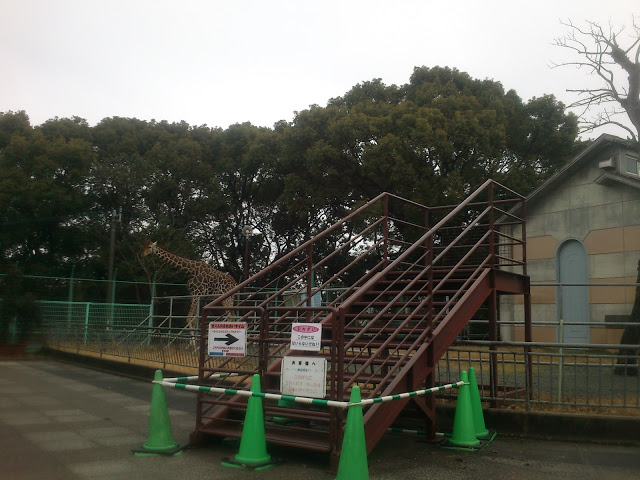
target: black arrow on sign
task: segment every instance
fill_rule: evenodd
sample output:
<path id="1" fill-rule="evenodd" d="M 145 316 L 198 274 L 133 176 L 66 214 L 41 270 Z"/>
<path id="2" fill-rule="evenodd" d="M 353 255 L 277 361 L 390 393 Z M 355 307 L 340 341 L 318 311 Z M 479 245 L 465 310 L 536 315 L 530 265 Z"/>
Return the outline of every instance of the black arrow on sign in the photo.
<path id="1" fill-rule="evenodd" d="M 225 337 L 214 337 L 214 341 L 225 341 L 225 342 L 227 346 L 231 345 L 239 340 L 239 338 L 237 338 L 233 335 L 229 333 L 227 333 Z"/>

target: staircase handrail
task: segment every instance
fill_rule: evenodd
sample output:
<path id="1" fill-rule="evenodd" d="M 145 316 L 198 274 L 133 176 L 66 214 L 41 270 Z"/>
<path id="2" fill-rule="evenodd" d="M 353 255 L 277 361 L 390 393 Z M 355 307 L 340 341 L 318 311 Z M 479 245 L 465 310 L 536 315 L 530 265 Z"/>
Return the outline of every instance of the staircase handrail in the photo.
<path id="1" fill-rule="evenodd" d="M 326 237 L 348 221 L 369 208 L 373 205 L 386 197 L 390 193 L 384 192 L 370 200 L 343 218 L 339 220 L 320 233 L 311 238 L 296 248 L 270 264 L 262 270 L 240 283 L 236 286 L 208 304 L 204 308 L 212 307 L 220 304 L 226 299 L 250 285 L 260 278 L 265 276 L 276 268 L 284 264 L 302 252 L 322 238 Z"/>
<path id="2" fill-rule="evenodd" d="M 468 207 L 471 202 L 476 198 L 488 187 L 493 184 L 500 187 L 517 196 L 517 199 L 524 200 L 524 197 L 503 186 L 492 179 L 488 179 L 468 197 L 425 233 L 408 248 L 374 277 L 369 280 L 359 291 L 364 292 L 369 288 L 376 284 L 382 278 L 395 269 L 420 247 L 444 225 L 454 217 Z M 353 303 L 360 299 L 360 295 L 356 292 L 355 294 L 350 296 L 340 307 L 346 309 L 353 305 Z M 488 202 L 482 202 L 475 205 L 485 204 Z"/>

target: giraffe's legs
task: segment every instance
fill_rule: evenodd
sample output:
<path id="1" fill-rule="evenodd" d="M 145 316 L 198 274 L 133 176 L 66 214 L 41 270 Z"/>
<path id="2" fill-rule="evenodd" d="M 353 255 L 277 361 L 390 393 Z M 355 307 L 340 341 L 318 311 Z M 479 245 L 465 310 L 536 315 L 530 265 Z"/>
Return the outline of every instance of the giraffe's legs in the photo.
<path id="1" fill-rule="evenodd" d="M 199 334 L 193 330 L 198 328 L 198 302 L 199 300 L 197 296 L 193 296 L 191 302 L 190 308 L 186 319 L 186 323 L 184 328 L 190 330 L 190 345 L 193 351 L 197 353 L 198 345 L 199 345 L 197 339 Z"/>
<path id="2" fill-rule="evenodd" d="M 232 310 L 234 306 L 234 300 L 233 296 L 231 296 L 224 300 L 222 303 L 224 307 L 228 308 L 228 309 L 223 315 L 229 317 L 227 318 L 231 321 L 237 321 L 237 318 L 232 318 L 235 316 L 239 316 L 239 312 Z"/>

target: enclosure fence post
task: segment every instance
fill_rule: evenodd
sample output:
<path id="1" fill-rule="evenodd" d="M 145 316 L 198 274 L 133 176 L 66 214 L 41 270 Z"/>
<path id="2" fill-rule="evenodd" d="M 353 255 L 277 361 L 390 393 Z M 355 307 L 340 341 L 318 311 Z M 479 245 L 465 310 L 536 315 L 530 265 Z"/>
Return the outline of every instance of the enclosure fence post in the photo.
<path id="1" fill-rule="evenodd" d="M 524 353 L 525 380 L 525 396 L 526 394 L 525 403 L 525 407 L 527 412 L 531 411 L 530 410 L 530 401 L 531 397 L 532 387 L 530 380 L 531 376 L 530 368 L 531 370 L 530 359 L 530 354 L 526 347 Z"/>
<path id="2" fill-rule="evenodd" d="M 490 234 L 489 235 L 489 246 L 490 264 L 492 268 L 495 267 L 495 248 L 494 225 L 494 183 L 492 182 L 489 186 L 488 198 L 489 210 L 489 226 L 488 226 Z"/>
<path id="3" fill-rule="evenodd" d="M 72 313 L 73 297 L 74 279 L 75 267 L 75 263 L 72 267 L 70 279 L 68 299 L 67 310 L 67 327 L 70 328 Z"/>
<path id="4" fill-rule="evenodd" d="M 563 348 L 562 346 L 564 341 L 563 336 L 563 321 L 562 316 L 559 321 L 559 340 L 560 348 L 559 346 L 558 373 L 558 402 L 561 403 L 563 402 L 563 365 L 564 361 L 563 354 Z"/>
<path id="5" fill-rule="evenodd" d="M 154 320 L 154 309 L 156 293 L 156 285 L 157 271 L 154 273 L 151 285 L 151 297 L 149 309 L 149 315 L 147 337 L 146 344 L 149 345 L 151 344 L 151 338 Z"/>
<path id="6" fill-rule="evenodd" d="M 119 269 L 115 268 L 113 274 L 111 282 L 111 293 L 110 304 L 109 325 L 111 328 L 114 324 L 114 308 L 116 288 L 116 279 L 118 270 Z"/>
<path id="7" fill-rule="evenodd" d="M 88 301 L 85 306 L 84 333 L 84 338 L 83 347 L 86 348 L 87 344 L 88 333 L 89 325 L 89 316 L 90 304 Z"/>

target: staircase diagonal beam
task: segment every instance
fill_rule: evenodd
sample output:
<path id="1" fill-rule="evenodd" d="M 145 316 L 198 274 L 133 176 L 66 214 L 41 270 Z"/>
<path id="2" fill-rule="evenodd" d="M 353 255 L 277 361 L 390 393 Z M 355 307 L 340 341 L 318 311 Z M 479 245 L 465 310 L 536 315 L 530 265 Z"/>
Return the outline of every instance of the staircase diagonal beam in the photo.
<path id="1" fill-rule="evenodd" d="M 428 272 L 431 267 L 441 259 L 454 247 L 456 243 L 472 229 L 478 221 L 490 211 L 491 207 L 489 205 L 485 210 L 478 215 L 463 231 L 459 236 L 455 239 L 433 259 L 432 264 L 424 269 L 390 301 L 380 311 L 359 333 L 344 348 L 349 348 L 372 328 L 375 321 L 384 316 L 390 309 L 394 307 L 401 298 Z M 487 231 L 481 238 L 467 253 L 459 264 L 464 262 L 468 259 L 478 246 L 484 242 L 491 232 Z M 433 290 L 433 293 L 453 275 L 458 265 L 455 266 L 449 272 L 439 283 Z M 424 258 L 428 254 L 426 253 L 411 264 L 410 268 L 414 266 Z M 431 237 L 435 231 L 436 227 L 433 227 L 426 235 L 427 239 Z M 370 302 L 370 306 L 383 296 L 384 290 L 375 299 Z M 361 296 L 367 293 L 367 289 L 363 287 Z M 420 244 L 424 243 L 421 238 L 414 245 Z M 421 292 L 417 292 L 412 298 L 418 296 Z M 400 278 L 406 274 L 408 270 L 405 270 Z M 387 287 L 388 291 L 393 285 L 393 283 Z M 389 267 L 380 273 L 383 274 Z"/>
<path id="2" fill-rule="evenodd" d="M 402 358 L 402 361 L 411 355 L 416 347 L 420 344 L 433 328 L 433 325 L 429 325 L 415 341 L 409 346 L 404 346 L 405 352 Z M 363 372 L 375 362 L 377 355 L 372 355 L 345 384 L 347 388 L 358 381 Z M 489 233 L 487 231 L 478 241 L 474 247 L 470 251 L 466 253 L 458 263 L 445 278 L 446 280 L 452 275 L 457 267 L 464 264 L 472 254 L 476 247 L 484 242 Z M 476 272 L 480 271 L 486 264 L 490 262 L 490 258 L 487 257 L 477 269 L 474 275 L 470 275 L 456 294 L 447 304 L 448 305 L 455 301 L 455 296 L 459 295 L 472 282 Z M 390 344 L 397 333 L 388 336 L 382 345 L 378 346 L 378 351 L 383 351 Z M 383 381 L 387 381 L 402 365 L 400 359 L 385 377 Z M 408 316 L 396 330 L 400 330 L 411 320 Z M 346 348 L 350 348 L 354 343 L 354 339 L 346 344 Z M 420 303 L 425 305 L 430 301 L 429 296 Z M 435 323 L 440 315 L 442 315 L 442 311 L 431 321 Z M 432 295 L 436 293 L 436 288 L 434 288 Z M 400 349 L 399 345 L 394 351 Z M 442 281 L 438 286 L 443 285 Z M 380 382 L 381 386 L 384 383 Z M 363 330 L 365 332 L 366 326 Z"/>
<path id="3" fill-rule="evenodd" d="M 291 322 L 310 321 L 326 324 L 323 334 L 324 351 L 317 354 L 331 359 L 327 390 L 330 399 L 344 400 L 350 386 L 360 384 L 369 397 L 412 391 L 425 384 L 433 385 L 437 362 L 485 299 L 500 288 L 516 293 L 528 286 L 526 280 L 499 274 L 497 268 L 507 265 L 521 265 L 526 276 L 525 230 L 523 220 L 511 214 L 524 198 L 488 179 L 460 204 L 443 207 L 426 207 L 388 193 L 382 193 L 237 286 L 234 290 L 208 304 L 204 310 L 213 320 L 233 310 L 242 312 L 235 317 L 250 323 L 252 352 L 247 349 L 247 359 L 222 364 L 222 370 L 233 370 L 236 364 L 241 375 L 257 370 L 263 377 L 265 390 L 276 391 L 282 359 L 292 351 L 288 340 Z M 293 407 L 289 410 L 292 418 L 309 420 L 304 425 L 268 426 L 268 439 L 279 443 L 330 452 L 333 460 L 338 452 L 343 424 L 342 412 L 309 410 Z M 236 437 L 245 402 L 232 396 L 204 399 L 199 397 L 196 433 Z M 372 449 L 409 400 L 371 405 L 364 417 L 368 451 Z M 206 356 L 205 329 L 201 338 L 200 375 L 220 369 L 220 362 Z M 420 403 L 429 432 L 434 432 L 436 403 L 430 398 Z M 520 263 L 497 249 L 509 245 L 523 245 L 523 254 Z M 311 297 L 322 291 L 325 307 L 311 307 Z M 224 308 L 223 301 L 234 294 L 241 303 L 232 308 Z M 512 230 L 498 231 L 501 225 L 511 229 L 513 225 L 522 225 L 521 241 Z M 262 314 L 243 312 L 241 307 L 260 306 Z M 269 404 L 267 410 L 278 415 L 285 410 Z M 343 291 L 324 297 L 335 286 L 345 287 Z"/>
<path id="4" fill-rule="evenodd" d="M 467 312 L 476 309 L 488 296 L 491 290 L 490 279 L 490 270 L 485 269 L 454 308 L 449 313 L 434 332 L 430 341 L 424 343 L 403 368 L 403 374 L 396 376 L 381 395 L 385 396 L 417 389 L 434 367 L 427 366 L 426 357 L 430 342 L 434 342 L 435 354 L 436 359 L 440 358 L 451 343 L 436 341 L 441 339 L 440 332 L 450 335 L 453 330 L 464 325 L 468 321 Z M 387 429 L 406 405 L 410 399 L 403 399 L 398 401 L 374 404 L 365 414 L 364 419 L 368 453 L 374 447 Z M 460 331 L 456 330 L 454 338 Z"/>

